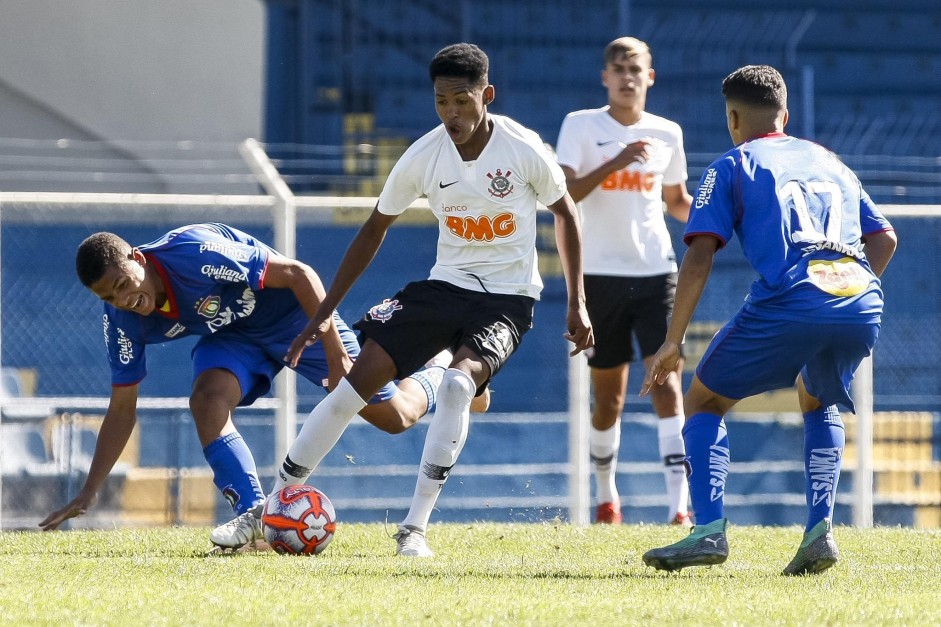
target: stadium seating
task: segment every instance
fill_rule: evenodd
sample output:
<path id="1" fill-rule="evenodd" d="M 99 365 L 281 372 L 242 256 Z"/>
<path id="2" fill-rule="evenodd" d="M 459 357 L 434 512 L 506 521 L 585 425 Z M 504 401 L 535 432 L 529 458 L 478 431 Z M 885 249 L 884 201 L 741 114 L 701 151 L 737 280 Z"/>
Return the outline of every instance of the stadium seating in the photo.
<path id="1" fill-rule="evenodd" d="M 473 40 L 491 53 L 491 81 L 499 88 L 494 110 L 512 115 L 554 143 L 562 117 L 571 110 L 602 105 L 605 95 L 598 81 L 603 45 L 620 34 L 633 34 L 651 43 L 658 79 L 650 97 L 650 110 L 679 121 L 685 130 L 688 151 L 715 155 L 729 148 L 718 84 L 729 71 L 746 63 L 770 63 L 783 70 L 790 84 L 791 132 L 817 138 L 841 154 L 936 155 L 941 136 L 941 19 L 931 0 L 867 1 L 853 3 L 852 12 L 839 5 L 804 1 L 782 4 L 769 1 L 726 0 L 705 6 L 692 0 L 678 0 L 667 7 L 654 0 L 636 0 L 628 5 L 608 2 L 580 3 L 531 1 L 514 3 L 482 2 L 458 17 L 429 2 L 383 3 L 360 13 L 322 6 L 320 11 L 307 13 L 313 30 L 324 37 L 307 54 L 319 54 L 318 62 L 306 62 L 315 81 L 334 86 L 344 80 L 354 89 L 344 96 L 348 113 L 359 113 L 364 105 L 372 107 L 380 132 L 413 140 L 435 122 L 427 94 L 427 58 L 431 50 L 457 40 Z M 880 202 L 927 202 L 932 198 L 911 198 L 884 187 L 876 197 Z M 339 42 L 336 32 L 348 22 L 357 45 Z M 807 103 L 814 103 L 814 125 L 801 119 Z M 813 95 L 804 94 L 803 76 L 813 77 Z M 344 53 L 331 62 L 338 46 Z M 277 119 L 269 126 L 277 133 Z M 933 198 L 941 198 L 936 184 Z"/>

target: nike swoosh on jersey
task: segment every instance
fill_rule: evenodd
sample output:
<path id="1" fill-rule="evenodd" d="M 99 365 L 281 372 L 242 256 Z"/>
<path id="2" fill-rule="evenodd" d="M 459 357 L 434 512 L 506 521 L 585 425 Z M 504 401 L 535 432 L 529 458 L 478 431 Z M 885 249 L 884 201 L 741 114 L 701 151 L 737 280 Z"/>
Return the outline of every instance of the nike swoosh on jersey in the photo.
<path id="1" fill-rule="evenodd" d="M 596 143 L 599 147 L 608 145 L 618 140 L 609 140 L 607 141 L 597 141 Z"/>
<path id="2" fill-rule="evenodd" d="M 439 188 L 442 189 L 446 188 L 459 182 L 460 181 L 454 181 L 449 183 L 445 183 L 441 181 L 439 181 Z"/>

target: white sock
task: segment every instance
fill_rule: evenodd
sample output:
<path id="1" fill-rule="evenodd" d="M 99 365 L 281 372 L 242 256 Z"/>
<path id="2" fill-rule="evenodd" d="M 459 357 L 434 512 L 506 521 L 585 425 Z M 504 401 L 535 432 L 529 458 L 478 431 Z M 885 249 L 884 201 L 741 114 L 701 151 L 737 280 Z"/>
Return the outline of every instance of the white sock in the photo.
<path id="1" fill-rule="evenodd" d="M 460 370 L 448 369 L 445 373 L 438 391 L 438 402 L 436 412 L 426 435 L 417 481 L 409 512 L 401 524 L 425 530 L 439 494 L 466 441 L 469 423 L 469 409 L 476 387 L 471 377 Z"/>
<path id="2" fill-rule="evenodd" d="M 288 485 L 303 484 L 327 454 L 335 445 L 351 421 L 366 404 L 344 377 L 340 381 L 334 390 L 329 394 L 312 410 L 293 443 L 276 477 L 272 493 L 276 492 Z"/>
<path id="3" fill-rule="evenodd" d="M 688 512 L 689 491 L 685 468 L 685 448 L 682 433 L 682 429 L 685 421 L 682 415 L 658 419 L 658 428 L 659 451 L 664 464 L 664 475 L 666 483 L 669 508 L 669 518 L 671 521 L 677 513 L 684 513 Z"/>
<path id="4" fill-rule="evenodd" d="M 613 502 L 619 502 L 619 496 L 616 486 L 616 471 L 621 429 L 621 421 L 620 416 L 611 428 L 602 431 L 591 426 L 589 438 L 591 459 L 596 481 L 596 496 L 598 504 Z"/>

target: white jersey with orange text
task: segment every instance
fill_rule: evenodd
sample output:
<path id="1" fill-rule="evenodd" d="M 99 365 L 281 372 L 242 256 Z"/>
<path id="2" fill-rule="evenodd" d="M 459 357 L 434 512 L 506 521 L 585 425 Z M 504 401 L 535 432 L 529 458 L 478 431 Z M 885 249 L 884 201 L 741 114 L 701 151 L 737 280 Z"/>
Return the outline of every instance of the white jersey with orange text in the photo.
<path id="1" fill-rule="evenodd" d="M 463 161 L 444 126 L 440 125 L 413 143 L 394 166 L 379 197 L 378 210 L 386 215 L 399 215 L 414 201 L 424 195 L 439 223 L 436 263 L 431 270 L 429 278 L 444 281 L 465 289 L 500 294 L 515 294 L 538 298 L 542 288 L 536 260 L 536 221 L 537 201 L 549 205 L 559 200 L 566 191 L 564 174 L 537 134 L 505 116 L 490 114 L 494 131 L 479 157 L 473 161 Z"/>
<path id="2" fill-rule="evenodd" d="M 642 139 L 650 142 L 651 157 L 644 163 L 634 163 L 611 174 L 580 202 L 584 247 L 584 274 L 594 275 L 643 277 L 671 273 L 677 270 L 675 255 L 664 218 L 662 198 L 662 185 L 684 184 L 688 176 L 681 128 L 674 122 L 643 111 L 637 123 L 625 127 L 608 114 L 608 106 L 598 109 L 576 111 L 567 115 L 562 124 L 556 148 L 558 163 L 571 169 L 580 177 L 592 171 L 621 152 L 626 145 Z"/>

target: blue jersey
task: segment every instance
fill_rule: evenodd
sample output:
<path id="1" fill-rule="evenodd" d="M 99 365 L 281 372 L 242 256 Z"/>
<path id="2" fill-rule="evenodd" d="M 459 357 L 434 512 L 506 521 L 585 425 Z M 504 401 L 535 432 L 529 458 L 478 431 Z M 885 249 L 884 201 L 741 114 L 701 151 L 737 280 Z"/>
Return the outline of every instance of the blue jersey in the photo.
<path id="1" fill-rule="evenodd" d="M 831 152 L 816 144 L 777 132 L 742 143 L 711 164 L 704 173 L 694 197 L 684 239 L 687 244 L 695 235 L 713 235 L 723 247 L 735 232 L 741 243 L 743 252 L 760 277 L 752 284 L 745 306 L 745 310 L 797 322 L 809 321 L 818 323 L 879 322 L 883 304 L 881 288 L 861 248 L 863 236 L 893 229 L 862 188 L 856 176 Z"/>
<path id="2" fill-rule="evenodd" d="M 165 286 L 168 299 L 166 306 L 145 316 L 104 304 L 104 335 L 109 354 L 113 385 L 133 385 L 146 377 L 145 346 L 191 335 L 210 335 L 224 329 L 236 330 L 244 339 L 263 345 L 289 341 L 303 328 L 308 318 L 290 289 L 264 289 L 265 273 L 270 256 L 278 253 L 248 234 L 224 225 L 207 223 L 187 226 L 172 231 L 150 244 L 138 247 L 158 272 Z"/>

